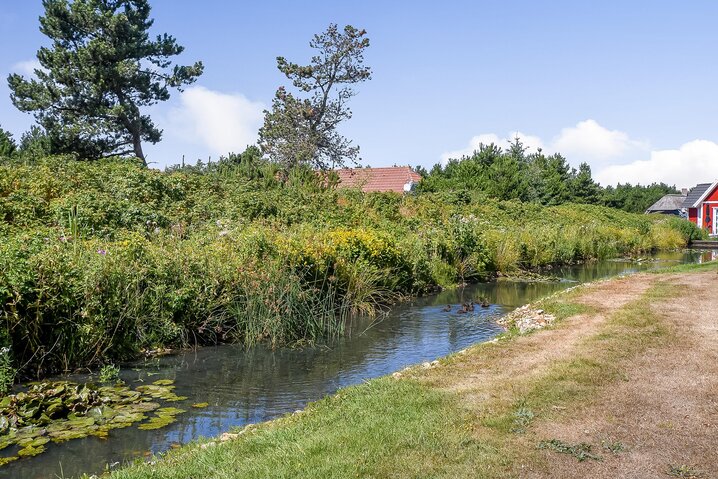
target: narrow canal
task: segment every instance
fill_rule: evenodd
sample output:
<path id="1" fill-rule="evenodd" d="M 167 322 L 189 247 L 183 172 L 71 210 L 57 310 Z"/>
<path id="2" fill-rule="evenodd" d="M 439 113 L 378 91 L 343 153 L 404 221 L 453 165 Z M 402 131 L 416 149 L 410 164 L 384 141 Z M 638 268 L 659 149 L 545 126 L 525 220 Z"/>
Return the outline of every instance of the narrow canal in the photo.
<path id="1" fill-rule="evenodd" d="M 83 473 L 100 473 L 108 467 L 164 451 L 197 438 L 215 436 L 234 427 L 268 420 L 298 409 L 343 387 L 399 370 L 409 365 L 432 360 L 494 337 L 503 330 L 494 322 L 501 315 L 517 307 L 575 284 L 678 263 L 689 263 L 715 259 L 716 251 L 688 251 L 660 254 L 652 261 L 639 263 L 614 260 L 555 269 L 552 274 L 565 279 L 561 282 L 545 283 L 496 282 L 479 284 L 400 304 L 376 322 L 356 322 L 347 336 L 329 346 L 272 350 L 262 347 L 247 349 L 234 346 L 211 347 L 139 363 L 122 371 L 121 378 L 132 386 L 163 379 L 174 380 L 177 394 L 188 397 L 186 404 L 205 402 L 210 405 L 202 409 L 187 408 L 187 412 L 177 417 L 177 421 L 161 429 L 145 431 L 136 426 L 111 431 L 107 439 L 92 437 L 74 440 L 61 444 L 48 444 L 48 451 L 33 458 L 22 459 L 0 468 L 0 478 L 46 479 L 60 477 L 75 477 Z M 446 304 L 456 304 L 482 297 L 488 298 L 492 306 L 466 314 L 442 311 Z M 87 377 L 73 376 L 72 381 L 85 381 Z"/>

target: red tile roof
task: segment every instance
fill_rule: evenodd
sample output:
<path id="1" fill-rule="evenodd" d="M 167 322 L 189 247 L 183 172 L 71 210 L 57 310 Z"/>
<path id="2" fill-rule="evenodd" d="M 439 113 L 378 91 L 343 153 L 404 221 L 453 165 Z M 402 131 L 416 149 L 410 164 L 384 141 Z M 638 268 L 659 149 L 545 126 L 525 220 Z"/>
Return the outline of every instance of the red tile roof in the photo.
<path id="1" fill-rule="evenodd" d="M 401 167 L 367 168 L 348 168 L 336 170 L 339 177 L 339 187 L 352 188 L 360 188 L 365 192 L 382 192 L 391 191 L 399 193 L 404 193 L 404 185 L 410 182 L 418 183 L 421 179 L 420 175 L 413 171 L 412 167 L 405 166 Z"/>

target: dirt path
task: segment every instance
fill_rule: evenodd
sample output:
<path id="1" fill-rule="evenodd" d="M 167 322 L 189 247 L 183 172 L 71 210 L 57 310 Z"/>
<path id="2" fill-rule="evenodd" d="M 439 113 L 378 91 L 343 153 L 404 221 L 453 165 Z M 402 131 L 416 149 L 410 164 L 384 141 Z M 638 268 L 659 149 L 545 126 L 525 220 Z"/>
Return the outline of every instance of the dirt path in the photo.
<path id="1" fill-rule="evenodd" d="M 625 380 L 609 386 L 572 420 L 541 424 L 535 434 L 542 437 L 558 437 L 570 443 L 621 443 L 626 450 L 613 454 L 602 450 L 603 460 L 578 462 L 571 456 L 546 452 L 546 459 L 550 464 L 550 472 L 536 471 L 525 473 L 525 477 L 636 478 L 666 477 L 670 471 L 680 477 L 718 477 L 718 298 L 715 273 L 672 275 L 667 280 L 671 287 L 681 291 L 678 299 L 651 305 L 652 313 L 659 316 L 672 326 L 672 338 L 667 344 L 639 356 L 628 371 Z M 619 283 L 609 283 L 606 288 L 584 297 L 583 301 L 605 303 L 607 298 L 625 297 L 627 293 Z M 657 281 L 655 277 L 640 276 L 642 283 Z"/>
<path id="2" fill-rule="evenodd" d="M 504 436 L 512 445 L 506 448 L 508 453 L 522 456 L 512 469 L 512 476 L 531 478 L 641 478 L 668 477 L 671 471 L 679 477 L 718 478 L 718 295 L 715 272 L 662 275 L 643 274 L 594 284 L 580 290 L 573 300 L 591 311 L 568 318 L 549 330 L 516 338 L 507 344 L 471 350 L 423 379 L 433 386 L 458 393 L 464 405 L 478 416 L 477 437 L 496 438 L 496 430 L 482 426 L 488 416 L 497 416 L 533 393 L 553 365 L 591 354 L 587 344 L 607 331 L 609 319 L 623 308 L 641 300 L 651 288 L 661 283 L 664 291 L 674 291 L 668 299 L 647 302 L 640 311 L 668 330 L 667 338 L 644 348 L 620 367 L 621 380 L 612 380 L 598 386 L 590 398 L 571 403 L 566 407 L 547 405 L 525 434 Z M 557 439 L 569 444 L 588 443 L 603 460 L 579 461 L 571 455 L 535 448 L 541 440 Z M 602 443 L 622 450 L 615 452 L 603 448 Z"/>
<path id="3" fill-rule="evenodd" d="M 518 338 L 509 348 L 503 347 L 468 355 L 464 358 L 457 358 L 454 367 L 442 369 L 440 376 L 434 378 L 433 384 L 459 393 L 476 401 L 476 406 L 481 406 L 481 400 L 486 398 L 486 394 L 495 397 L 501 389 L 498 385 L 510 382 L 520 377 L 527 378 L 543 373 L 542 365 L 570 357 L 581 340 L 595 333 L 599 325 L 605 320 L 606 316 L 643 294 L 651 286 L 650 277 L 642 277 L 642 281 L 624 278 L 608 282 L 589 285 L 581 296 L 583 302 L 596 309 L 596 314 L 582 314 L 571 317 L 562 322 L 561 327 L 547 330 L 537 334 Z M 611 301 L 603 301 L 610 295 Z"/>

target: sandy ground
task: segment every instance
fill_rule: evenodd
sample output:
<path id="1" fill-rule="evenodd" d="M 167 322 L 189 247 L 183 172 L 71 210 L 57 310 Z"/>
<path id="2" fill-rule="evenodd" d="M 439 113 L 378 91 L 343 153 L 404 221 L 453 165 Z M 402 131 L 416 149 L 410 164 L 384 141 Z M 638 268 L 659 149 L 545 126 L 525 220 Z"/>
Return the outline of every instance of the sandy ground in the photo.
<path id="1" fill-rule="evenodd" d="M 515 393 L 497 386 L 519 379 L 527 379 L 544 373 L 544 365 L 573 356 L 577 346 L 585 338 L 594 335 L 607 316 L 639 297 L 648 290 L 654 277 L 641 276 L 641 281 L 625 278 L 591 284 L 581 296 L 583 302 L 596 308 L 596 313 L 574 316 L 563 321 L 559 328 L 545 330 L 537 334 L 520 337 L 508 348 L 498 348 L 490 352 L 484 351 L 477 355 L 471 355 L 463 361 L 459 360 L 455 367 L 442 370 L 440 378 L 433 383 L 438 386 L 461 394 L 471 409 L 483 409 L 485 400 Z"/>
<path id="2" fill-rule="evenodd" d="M 639 356 L 629 370 L 627 380 L 615 383 L 604 389 L 598 398 L 571 420 L 564 422 L 543 424 L 537 434 L 546 437 L 557 437 L 571 443 L 584 442 L 595 444 L 621 442 L 627 450 L 614 454 L 604 450 L 599 452 L 605 460 L 578 462 L 571 456 L 546 452 L 552 468 L 550 473 L 527 473 L 525 477 L 642 478 L 669 477 L 670 466 L 689 466 L 683 469 L 684 477 L 691 477 L 690 470 L 698 477 L 718 478 L 718 286 L 718 277 L 714 272 L 659 277 L 682 292 L 676 300 L 651 304 L 652 313 L 672 324 L 674 332 L 670 342 L 661 348 L 651 350 Z M 625 298 L 631 294 L 618 283 L 609 283 L 581 299 L 596 306 L 612 302 L 615 297 Z M 647 275 L 637 277 L 643 285 L 656 281 L 656 277 Z"/>
<path id="3" fill-rule="evenodd" d="M 686 466 L 681 470 L 673 470 L 675 477 L 718 478 L 718 277 L 715 272 L 663 275 L 644 274 L 590 285 L 580 293 L 578 301 L 591 307 L 593 312 L 568 318 L 557 327 L 518 338 L 510 345 L 466 355 L 431 381 L 434 385 L 458 393 L 465 405 L 479 416 L 487 412 L 495 401 L 511 401 L 517 392 L 513 386 L 508 390 L 506 383 L 517 384 L 541 376 L 546 366 L 558 360 L 571 358 L 580 348 L 583 340 L 598 334 L 608 318 L 620 308 L 640 298 L 656 282 L 666 282 L 681 293 L 674 299 L 650 303 L 650 312 L 672 329 L 670 339 L 639 353 L 625 369 L 625 380 L 614 381 L 600 388 L 595 398 L 553 419 L 535 421 L 523 440 L 526 447 L 533 449 L 539 440 L 556 438 L 571 444 L 587 442 L 604 460 L 579 462 L 574 456 L 545 450 L 539 451 L 540 461 L 524 465 L 516 472 L 522 478 L 650 478 L 671 477 L 671 467 Z M 601 447 L 605 444 L 622 444 L 623 451 L 614 453 Z"/>

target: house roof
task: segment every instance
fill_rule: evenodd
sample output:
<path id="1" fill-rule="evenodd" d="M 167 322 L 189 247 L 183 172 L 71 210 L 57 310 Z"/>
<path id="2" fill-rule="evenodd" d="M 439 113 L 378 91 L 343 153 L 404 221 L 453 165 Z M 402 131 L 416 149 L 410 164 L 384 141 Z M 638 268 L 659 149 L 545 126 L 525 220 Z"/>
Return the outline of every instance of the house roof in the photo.
<path id="1" fill-rule="evenodd" d="M 382 192 L 391 191 L 401 193 L 405 192 L 404 187 L 409 182 L 417 183 L 421 180 L 421 176 L 408 166 L 401 167 L 367 168 L 348 168 L 336 170 L 336 172 L 339 177 L 339 186 L 346 188 L 359 188 L 365 192 Z"/>
<path id="2" fill-rule="evenodd" d="M 704 184 L 699 184 L 690 190 L 683 204 L 683 207 L 696 207 L 697 205 L 708 191 L 713 188 L 710 188 L 714 185 L 710 183 L 702 183 Z"/>
<path id="3" fill-rule="evenodd" d="M 663 211 L 673 211 L 682 209 L 687 196 L 680 194 L 667 194 L 661 198 L 647 209 L 646 213 L 656 212 Z"/>

